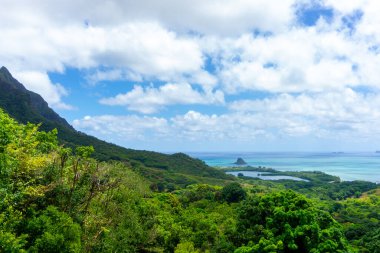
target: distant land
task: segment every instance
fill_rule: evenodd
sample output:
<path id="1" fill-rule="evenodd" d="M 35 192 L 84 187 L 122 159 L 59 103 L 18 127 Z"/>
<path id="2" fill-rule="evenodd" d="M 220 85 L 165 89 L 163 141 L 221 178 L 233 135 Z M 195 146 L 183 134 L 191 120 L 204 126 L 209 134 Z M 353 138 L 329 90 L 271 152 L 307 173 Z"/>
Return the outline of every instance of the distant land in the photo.
<path id="1" fill-rule="evenodd" d="M 246 165 L 247 163 L 242 159 L 244 158 L 239 158 L 241 157 L 237 158 L 236 162 L 233 164 L 238 165 Z"/>
<path id="2" fill-rule="evenodd" d="M 379 153 L 371 152 L 346 152 L 342 153 L 322 152 L 241 152 L 243 153 L 235 152 L 201 152 L 187 153 L 206 162 L 209 166 L 226 168 L 235 166 L 236 157 L 244 157 L 244 161 L 249 165 L 255 167 L 261 167 L 272 168 L 281 171 L 321 171 L 331 175 L 338 176 L 344 181 L 362 180 L 376 183 L 380 183 L 380 175 L 379 170 L 380 158 Z"/>

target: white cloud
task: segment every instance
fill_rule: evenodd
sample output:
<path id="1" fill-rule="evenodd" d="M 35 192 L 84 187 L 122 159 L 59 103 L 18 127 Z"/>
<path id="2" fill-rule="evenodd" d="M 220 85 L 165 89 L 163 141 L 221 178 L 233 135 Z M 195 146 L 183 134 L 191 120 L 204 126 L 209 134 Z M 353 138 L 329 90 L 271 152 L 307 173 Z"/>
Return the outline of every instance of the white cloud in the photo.
<path id="1" fill-rule="evenodd" d="M 87 74 L 86 78 L 91 84 L 95 84 L 102 81 L 112 81 L 125 79 L 121 70 L 119 69 L 113 69 L 111 70 L 105 70 L 107 71 L 101 70 L 97 70 L 93 73 Z"/>
<path id="2" fill-rule="evenodd" d="M 42 96 L 48 104 L 54 108 L 58 109 L 71 110 L 75 108 L 61 101 L 61 96 L 66 96 L 69 94 L 64 87 L 58 83 L 52 84 L 47 74 L 33 71 L 29 71 L 27 72 L 18 72 L 14 74 L 15 78 L 23 84 L 24 84 L 27 89 L 34 91 Z"/>
<path id="3" fill-rule="evenodd" d="M 239 0 L 235 1 L 221 0 L 188 0 L 96 1 L 49 1 L 5 0 L 1 4 L 5 10 L 0 17 L 0 59 L 26 87 L 40 94 L 55 108 L 69 108 L 63 101 L 68 92 L 62 85 L 53 83 L 48 76 L 49 72 L 63 72 L 69 67 L 84 70 L 90 83 L 119 80 L 153 83 L 152 87 L 139 83 L 129 92 L 100 100 L 102 104 L 125 106 L 128 110 L 146 113 L 155 113 L 162 109 L 179 104 L 189 106 L 189 113 L 169 119 L 128 115 L 125 119 L 114 116 L 91 117 L 75 122 L 82 129 L 104 130 L 105 135 L 117 132 L 124 136 L 134 135 L 143 136 L 144 132 L 155 134 L 156 128 L 169 129 L 179 138 L 198 139 L 239 139 L 253 139 L 259 136 L 300 136 L 304 135 L 333 136 L 338 132 L 349 133 L 353 136 L 368 136 L 378 131 L 375 127 L 380 109 L 378 102 L 380 83 L 378 68 L 380 64 L 380 28 L 378 30 L 380 6 L 376 0 L 341 1 L 335 0 L 316 1 L 322 5 L 334 8 L 334 16 L 331 23 L 321 18 L 314 27 L 305 27 L 296 23 L 296 7 L 305 0 Z M 270 94 L 271 100 L 237 101 L 229 105 L 231 111 L 218 115 L 195 112 L 191 105 L 226 105 L 225 101 L 236 100 L 247 91 L 264 91 Z M 343 18 L 353 15 L 355 10 L 363 15 L 355 21 L 354 27 L 348 27 Z M 364 95 L 353 91 L 363 86 L 369 89 L 371 94 Z M 134 120 L 138 123 L 127 126 L 126 122 Z M 155 82 L 166 84 L 154 87 Z"/>
<path id="4" fill-rule="evenodd" d="M 225 90 L 230 93 L 237 93 L 247 90 L 258 90 L 272 92 L 293 92 L 338 90 L 348 87 L 364 85 L 378 87 L 380 83 L 373 66 L 380 60 L 380 56 L 375 54 L 369 50 L 367 42 L 348 37 L 345 33 L 340 33 L 334 30 L 324 30 L 325 23 L 317 27 L 292 29 L 288 32 L 266 37 L 255 37 L 251 35 L 243 35 L 238 40 L 226 39 L 212 39 L 206 38 L 205 49 L 216 59 L 220 59 L 217 63 L 219 67 L 218 76 Z"/>
<path id="5" fill-rule="evenodd" d="M 198 0 L 165 0 L 161 1 L 149 0 L 143 0 L 137 1 L 129 0 L 125 1 L 115 0 L 108 1 L 96 0 L 49 2 L 45 0 L 38 0 L 33 2 L 33 4 L 26 0 L 10 1 L 12 0 L 5 0 L 4 6 L 11 12 L 16 12 L 27 15 L 22 16 L 23 21 L 33 22 L 35 20 L 29 15 L 32 13 L 37 16 L 43 16 L 56 24 L 81 23 L 87 22 L 95 26 L 111 27 L 121 23 L 132 22 L 139 20 L 151 22 L 149 21 L 158 21 L 171 29 L 187 32 L 189 30 L 206 34 L 215 33 L 227 35 L 233 34 L 235 35 L 243 32 L 256 30 L 277 31 L 282 29 L 286 29 L 287 25 L 293 21 L 293 12 L 292 7 L 296 0 L 285 0 L 281 1 L 273 0 L 237 0 L 232 2 L 227 0 L 210 0 L 206 1 Z M 20 17 L 11 19 L 16 21 L 20 21 Z"/>
<path id="6" fill-rule="evenodd" d="M 334 136 L 343 136 L 348 139 L 355 138 L 369 138 L 380 131 L 375 126 L 380 123 L 380 95 L 376 94 L 361 94 L 350 89 L 346 89 L 340 92 L 308 94 L 303 94 L 294 96 L 287 94 L 282 94 L 276 97 L 259 100 L 242 100 L 234 102 L 229 105 L 231 111 L 240 113 L 244 112 L 259 116 L 264 116 L 270 119 L 276 119 L 280 122 L 288 122 L 289 124 L 279 128 L 280 131 L 284 130 L 289 133 L 288 128 L 296 124 L 302 125 L 305 132 L 303 133 L 297 129 L 292 130 L 293 134 L 311 134 L 327 138 L 334 138 Z"/>
<path id="7" fill-rule="evenodd" d="M 142 82 L 143 80 L 141 76 L 135 73 L 133 73 L 128 71 L 124 71 L 121 69 L 119 69 L 101 70 L 98 69 L 94 71 L 87 74 L 86 75 L 85 77 L 89 84 L 95 85 L 103 81 L 109 81 L 126 80 L 138 82 Z"/>
<path id="8" fill-rule="evenodd" d="M 347 0 L 343 1 L 335 0 L 325 0 L 323 1 L 325 5 L 331 7 L 337 11 L 345 14 L 350 13 L 351 13 L 356 10 L 360 10 L 361 9 L 369 3 L 367 2 L 371 2 L 372 1 L 364 0 Z M 377 0 L 373 1 L 372 2 L 377 2 L 375 1 Z"/>
<path id="9" fill-rule="evenodd" d="M 72 26 L 56 27 L 49 24 L 45 25 L 40 24 L 41 27 L 0 27 L 3 35 L 1 42 L 0 56 L 9 61 L 12 67 L 53 71 L 63 71 L 64 67 L 87 68 L 106 66 L 115 68 L 120 67 L 128 69 L 138 74 L 157 77 L 164 79 L 185 73 L 192 73 L 200 70 L 203 64 L 202 54 L 194 40 L 190 38 L 180 38 L 173 32 L 167 30 L 155 23 L 148 23 L 137 22 L 133 23 L 123 24 L 111 28 L 99 27 L 90 27 Z"/>
<path id="10" fill-rule="evenodd" d="M 78 14 L 78 19 L 81 14 L 76 11 L 72 13 L 66 13 L 68 6 L 64 6 L 58 11 L 52 11 L 57 7 L 42 1 L 36 1 L 33 5 L 19 1 L 6 1 L 1 5 L 6 6 L 7 12 L 0 17 L 0 29 L 2 35 L 0 41 L 0 56 L 2 64 L 14 72 L 36 72 L 45 74 L 49 72 L 62 72 L 69 67 L 84 69 L 89 69 L 105 67 L 114 72 L 96 74 L 88 79 L 93 82 L 106 79 L 114 80 L 119 79 L 132 78 L 137 81 L 144 78 L 165 80 L 180 79 L 185 75 L 198 75 L 202 73 L 203 61 L 203 56 L 196 41 L 192 38 L 187 36 L 180 36 L 162 26 L 156 21 L 123 20 L 110 26 L 99 25 L 95 26 L 84 26 L 83 20 L 69 19 L 65 23 L 60 20 L 62 16 Z M 46 82 L 52 82 L 46 79 L 41 86 L 32 80 L 25 80 L 30 83 L 36 84 L 27 86 L 37 93 L 46 88 Z M 63 99 L 63 94 L 51 85 L 49 94 L 54 91 L 54 101 Z M 121 75 L 114 70 L 120 69 Z"/>
<path id="11" fill-rule="evenodd" d="M 314 90 L 355 84 L 362 82 L 379 83 L 374 71 L 366 72 L 380 60 L 366 49 L 377 41 L 370 37 L 379 33 L 377 28 L 378 20 L 376 1 L 353 1 L 343 2 L 326 0 L 324 3 L 342 13 L 333 24 L 321 24 L 317 27 L 306 29 L 295 25 L 295 4 L 301 2 L 296 0 L 276 1 L 272 0 L 204 1 L 179 1 L 167 0 L 158 2 L 150 0 L 140 1 L 91 1 L 92 8 L 86 8 L 88 1 L 69 1 L 51 4 L 41 0 L 32 5 L 24 1 L 6 1 L 2 4 L 9 10 L 1 16 L 0 28 L 2 32 L 0 43 L 0 56 L 7 66 L 18 71 L 63 71 L 66 67 L 89 68 L 107 67 L 111 70 L 105 72 L 97 70 L 88 79 L 93 82 L 105 80 L 130 79 L 140 81 L 146 78 L 170 82 L 204 82 L 205 86 L 216 86 L 218 82 L 213 75 L 204 70 L 204 54 L 211 55 L 226 90 L 232 92 L 249 89 L 267 89 L 271 91 L 296 91 L 309 89 Z M 339 28 L 339 17 L 357 9 L 362 10 L 364 14 L 355 36 L 347 36 L 346 31 Z M 265 38 L 250 35 L 254 30 L 263 30 L 272 32 L 272 36 Z M 263 68 L 269 63 L 275 63 L 278 68 Z M 359 72 L 354 73 L 351 64 L 357 64 Z M 200 32 L 204 34 L 202 38 L 189 32 Z M 331 71 L 332 64 L 337 71 Z"/>
<path id="12" fill-rule="evenodd" d="M 100 103 L 107 105 L 116 105 L 127 106 L 128 109 L 132 111 L 136 111 L 147 114 L 156 112 L 166 106 L 178 104 L 224 104 L 224 94 L 220 91 L 210 92 L 206 93 L 194 90 L 190 84 L 184 83 L 175 84 L 171 83 L 168 83 L 158 88 L 150 87 L 144 88 L 140 86 L 135 86 L 130 92 L 123 94 L 119 94 L 114 97 L 101 99 Z"/>
<path id="13" fill-rule="evenodd" d="M 167 120 L 163 118 L 142 116 L 142 117 L 134 115 L 126 116 L 103 115 L 101 116 L 86 116 L 82 119 L 73 120 L 73 127 L 92 134 L 101 138 L 105 138 L 117 143 L 121 141 L 132 140 L 146 140 L 150 138 L 156 138 L 160 136 L 168 134 L 168 127 Z"/>
<path id="14" fill-rule="evenodd" d="M 106 136 L 110 138 L 114 135 L 119 136 L 119 144 L 123 144 L 124 139 L 132 140 L 141 139 L 145 135 L 157 138 L 159 136 L 162 140 L 176 142 L 179 148 L 184 149 L 189 142 L 200 143 L 216 143 L 216 148 L 218 144 L 232 142 L 241 144 L 245 147 L 255 146 L 258 141 L 262 139 L 272 140 L 280 142 L 283 138 L 300 138 L 319 139 L 321 143 L 325 140 L 330 140 L 332 145 L 343 142 L 354 143 L 360 140 L 379 140 L 380 131 L 377 127 L 380 123 L 380 95 L 356 92 L 350 89 L 346 89 L 342 92 L 322 93 L 294 95 L 284 94 L 270 98 L 253 100 L 242 100 L 234 102 L 229 105 L 230 111 L 222 114 L 207 114 L 191 110 L 184 114 L 174 116 L 168 119 L 146 116 L 98 116 L 75 120 L 73 125 L 81 130 L 88 131 L 98 136 Z M 356 147 L 346 147 L 354 149 Z"/>
<path id="15" fill-rule="evenodd" d="M 202 54 L 199 49 L 198 45 L 192 39 L 180 38 L 173 32 L 169 32 L 159 25 L 154 23 L 133 23 L 114 28 L 109 31 L 105 29 L 101 31 L 105 34 L 100 37 L 105 39 L 104 49 L 94 54 L 95 60 L 107 66 L 116 67 L 124 67 L 142 75 L 149 76 L 158 77 L 163 80 L 170 80 L 173 76 L 200 71 L 203 64 Z"/>
<path id="16" fill-rule="evenodd" d="M 226 140 L 237 140 L 242 141 L 254 140 L 257 136 L 270 135 L 265 129 L 265 123 L 257 117 L 252 117 L 249 115 L 242 113 L 217 115 L 215 114 L 210 115 L 204 114 L 194 111 L 190 111 L 183 115 L 179 115 L 171 119 L 172 126 L 176 131 L 180 138 L 198 141 L 205 140 L 217 140 L 221 141 Z"/>
<path id="17" fill-rule="evenodd" d="M 118 144 L 123 145 L 131 144 L 135 141 L 143 140 L 147 143 L 140 143 L 140 147 L 149 148 L 149 144 L 155 140 L 159 140 L 159 146 L 165 143 L 173 143 L 177 150 L 181 149 L 184 150 L 188 142 L 203 143 L 213 142 L 218 143 L 222 142 L 231 138 L 235 141 L 240 142 L 249 142 L 263 136 L 270 137 L 271 133 L 266 132 L 264 129 L 266 123 L 260 118 L 249 117 L 249 115 L 242 114 L 208 115 L 194 111 L 190 111 L 182 115 L 178 115 L 169 119 L 147 116 L 138 116 L 134 115 L 122 116 L 109 115 L 97 116 L 87 116 L 81 119 L 77 119 L 73 121 L 73 126 L 79 130 L 90 133 L 100 138 L 110 140 Z"/>

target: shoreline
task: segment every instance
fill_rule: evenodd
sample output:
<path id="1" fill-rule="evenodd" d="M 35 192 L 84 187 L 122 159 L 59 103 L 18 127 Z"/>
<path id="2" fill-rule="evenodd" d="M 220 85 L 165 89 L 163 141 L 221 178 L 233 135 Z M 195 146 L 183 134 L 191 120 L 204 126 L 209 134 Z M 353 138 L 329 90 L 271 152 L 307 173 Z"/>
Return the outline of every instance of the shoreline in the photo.
<path id="1" fill-rule="evenodd" d="M 261 168 L 272 169 L 276 170 L 276 173 L 281 172 L 285 173 L 294 172 L 320 171 L 329 175 L 340 177 L 341 181 L 366 181 L 380 184 L 380 157 L 379 153 L 371 152 L 285 152 L 244 152 L 240 153 L 236 152 L 193 152 L 188 155 L 201 160 L 211 167 L 216 167 L 225 170 L 229 170 L 235 167 L 248 167 L 248 170 L 256 170 Z M 242 158 L 247 165 L 238 166 L 233 164 L 237 158 Z"/>
<path id="2" fill-rule="evenodd" d="M 267 167 L 260 166 L 256 167 L 248 165 L 240 166 L 233 165 L 229 166 L 212 166 L 212 167 L 225 172 L 225 173 L 230 174 L 232 172 L 239 172 L 243 174 L 242 178 L 258 179 L 270 181 L 284 180 L 301 181 L 297 179 L 302 179 L 300 180 L 305 181 L 311 182 L 316 180 L 321 181 L 328 183 L 351 182 L 355 181 L 359 181 L 371 183 L 380 184 L 380 182 L 376 181 L 362 180 L 358 179 L 354 180 L 343 180 L 340 176 L 330 174 L 325 172 L 316 170 L 295 171 L 282 171 Z M 244 175 L 244 172 L 253 172 L 264 173 L 266 174 L 261 174 L 257 177 L 248 176 Z M 269 177 L 283 176 L 290 177 L 296 178 L 294 179 L 270 179 Z M 268 177 L 267 180 L 263 178 Z"/>

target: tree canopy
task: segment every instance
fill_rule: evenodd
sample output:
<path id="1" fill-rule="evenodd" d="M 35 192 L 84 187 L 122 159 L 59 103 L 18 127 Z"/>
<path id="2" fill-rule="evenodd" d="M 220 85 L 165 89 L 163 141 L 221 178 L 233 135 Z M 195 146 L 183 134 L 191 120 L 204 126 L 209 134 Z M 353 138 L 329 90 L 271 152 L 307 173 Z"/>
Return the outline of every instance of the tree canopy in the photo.
<path id="1" fill-rule="evenodd" d="M 228 180 L 216 181 L 210 175 L 204 183 L 195 182 L 181 185 L 168 174 L 148 174 L 138 165 L 127 162 L 102 162 L 90 157 L 95 148 L 88 146 L 80 146 L 74 149 L 59 144 L 56 130 L 48 132 L 40 131 L 38 125 L 31 124 L 21 125 L 0 110 L 0 252 L 226 252 L 352 252 L 377 252 L 379 247 L 379 194 L 377 190 L 362 194 L 367 185 L 355 189 L 361 197 L 342 200 L 309 199 L 304 195 L 291 190 L 285 190 L 287 183 L 251 182 L 242 178 L 234 182 Z M 160 191 L 157 185 L 162 182 L 166 185 Z M 166 180 L 161 181 L 151 175 L 158 175 Z M 185 158 L 178 154 L 180 160 Z"/>

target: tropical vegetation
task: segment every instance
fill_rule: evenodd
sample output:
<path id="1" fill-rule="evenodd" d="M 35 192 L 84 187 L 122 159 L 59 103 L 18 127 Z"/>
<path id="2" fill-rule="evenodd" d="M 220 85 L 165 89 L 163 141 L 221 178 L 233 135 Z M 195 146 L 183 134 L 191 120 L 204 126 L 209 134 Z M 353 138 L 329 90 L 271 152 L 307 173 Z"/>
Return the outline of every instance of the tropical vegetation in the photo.
<path id="1" fill-rule="evenodd" d="M 174 155 L 179 157 L 177 168 L 184 168 L 175 174 L 157 169 L 144 170 L 142 164 L 129 161 L 100 161 L 92 157 L 95 149 L 91 146 L 66 147 L 58 141 L 56 129 L 49 132 L 39 131 L 39 126 L 34 124 L 20 124 L 0 110 L 0 252 L 378 252 L 379 244 L 380 196 L 377 186 L 359 185 L 353 194 L 343 194 L 341 198 L 327 198 L 328 193 L 321 192 L 320 199 L 313 189 L 297 186 L 289 190 L 289 182 L 275 183 L 240 178 L 236 179 L 226 176 L 216 178 L 219 173 L 197 176 L 187 171 L 182 154 Z M 184 175 L 185 181 L 171 180 L 173 176 Z M 165 182 L 165 186 L 159 188 L 159 182 Z M 303 194 L 308 191 L 313 193 L 308 197 Z"/>

